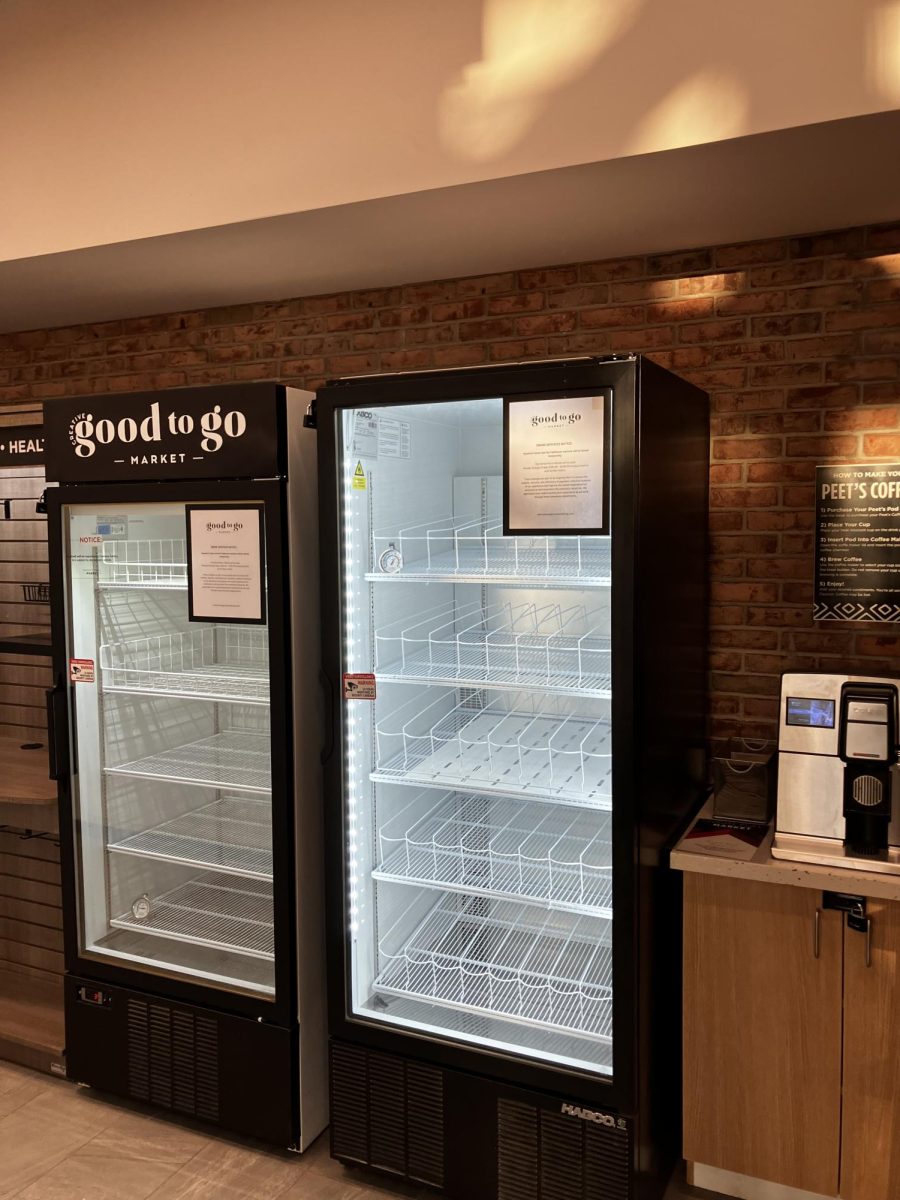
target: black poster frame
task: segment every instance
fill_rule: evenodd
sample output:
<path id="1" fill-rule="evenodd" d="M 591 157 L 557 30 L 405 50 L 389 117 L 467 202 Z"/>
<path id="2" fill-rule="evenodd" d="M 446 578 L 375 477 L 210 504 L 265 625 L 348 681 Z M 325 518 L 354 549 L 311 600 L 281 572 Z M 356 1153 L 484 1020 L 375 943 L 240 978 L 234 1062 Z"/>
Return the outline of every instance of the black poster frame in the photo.
<path id="1" fill-rule="evenodd" d="M 503 472 L 502 505 L 503 536 L 610 536 L 611 472 L 611 451 L 613 387 L 601 386 L 594 392 L 587 393 L 550 395 L 539 393 L 503 396 Z M 600 526 L 554 528 L 554 527 L 531 528 L 521 527 L 512 528 L 509 521 L 510 437 L 509 405 L 525 402 L 563 400 L 601 395 L 604 403 L 603 423 L 602 487 L 601 491 L 602 517 Z"/>
<path id="2" fill-rule="evenodd" d="M 256 625 L 265 625 L 267 621 L 266 587 L 265 582 L 267 566 L 265 550 L 265 502 L 253 502 L 245 504 L 231 504 L 197 503 L 185 505 L 185 524 L 188 596 L 188 620 L 194 623 Z M 194 602 L 193 557 L 191 522 L 191 512 L 199 511 L 222 512 L 229 511 L 253 511 L 257 514 L 260 571 L 259 576 L 259 618 L 210 616 L 200 616 L 195 613 Z"/>

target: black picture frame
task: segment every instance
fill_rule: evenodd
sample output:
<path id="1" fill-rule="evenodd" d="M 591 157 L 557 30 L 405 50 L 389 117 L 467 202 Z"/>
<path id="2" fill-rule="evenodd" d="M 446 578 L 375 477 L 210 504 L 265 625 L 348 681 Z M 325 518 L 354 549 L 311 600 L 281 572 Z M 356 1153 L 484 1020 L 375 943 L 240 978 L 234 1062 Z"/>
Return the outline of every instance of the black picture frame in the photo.
<path id="1" fill-rule="evenodd" d="M 502 515 L 504 536 L 610 536 L 610 478 L 611 418 L 613 402 L 613 389 L 609 387 L 600 387 L 589 392 L 567 391 L 554 394 L 533 394 L 503 397 L 503 464 Z M 526 402 L 562 400 L 592 397 L 603 397 L 603 441 L 601 503 L 602 509 L 600 525 L 585 527 L 549 527 L 535 528 L 510 526 L 510 472 L 509 467 L 510 423 L 509 418 L 511 405 Z"/>
<path id="2" fill-rule="evenodd" d="M 186 549 L 189 621 L 195 623 L 257 625 L 265 625 L 267 621 L 267 592 L 265 581 L 267 567 L 265 549 L 265 502 L 249 502 L 232 504 L 212 503 L 185 504 Z M 259 585 L 260 589 L 260 617 L 230 617 L 197 615 L 195 611 L 193 573 L 191 521 L 191 514 L 197 511 L 253 511 L 257 514 L 260 563 Z"/>

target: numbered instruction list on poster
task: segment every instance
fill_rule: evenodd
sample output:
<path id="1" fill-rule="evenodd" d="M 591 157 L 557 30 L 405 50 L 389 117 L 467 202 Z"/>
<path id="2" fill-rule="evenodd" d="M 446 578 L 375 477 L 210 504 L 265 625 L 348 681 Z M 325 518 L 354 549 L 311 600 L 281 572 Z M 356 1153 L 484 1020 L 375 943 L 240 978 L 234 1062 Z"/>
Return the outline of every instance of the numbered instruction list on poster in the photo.
<path id="1" fill-rule="evenodd" d="M 816 562 L 814 618 L 818 620 L 864 620 L 880 622 L 900 622 L 900 464 L 852 464 L 818 467 L 816 478 Z"/>
<path id="2" fill-rule="evenodd" d="M 506 534 L 551 533 L 599 535 L 608 533 L 608 440 L 609 394 L 583 397 L 513 400 L 505 402 L 504 526 Z"/>
<path id="3" fill-rule="evenodd" d="M 189 618 L 193 621 L 260 624 L 265 623 L 264 554 L 263 506 L 233 508 L 209 505 L 186 505 L 187 527 Z"/>

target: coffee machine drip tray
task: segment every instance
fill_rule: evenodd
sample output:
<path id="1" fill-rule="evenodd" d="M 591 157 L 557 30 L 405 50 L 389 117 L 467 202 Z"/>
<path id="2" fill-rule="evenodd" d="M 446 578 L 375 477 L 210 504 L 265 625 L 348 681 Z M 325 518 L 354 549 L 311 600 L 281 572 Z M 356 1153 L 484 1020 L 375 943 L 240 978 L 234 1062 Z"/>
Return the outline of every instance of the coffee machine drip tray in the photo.
<path id="1" fill-rule="evenodd" d="M 841 840 L 821 837 L 810 837 L 788 833 L 776 833 L 772 846 L 772 854 L 774 858 L 877 873 L 900 874 L 900 847 L 891 845 L 886 849 L 869 856 L 855 855 Z"/>

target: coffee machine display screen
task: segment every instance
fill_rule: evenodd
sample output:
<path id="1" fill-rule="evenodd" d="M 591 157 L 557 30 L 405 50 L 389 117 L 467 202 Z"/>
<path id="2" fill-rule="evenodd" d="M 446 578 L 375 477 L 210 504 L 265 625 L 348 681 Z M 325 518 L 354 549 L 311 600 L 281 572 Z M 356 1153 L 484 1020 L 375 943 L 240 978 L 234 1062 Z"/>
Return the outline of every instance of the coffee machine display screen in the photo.
<path id="1" fill-rule="evenodd" d="M 833 729 L 835 725 L 835 701 L 815 698 L 797 697 L 787 697 L 787 703 L 786 724 L 792 726 L 801 726 Z"/>

